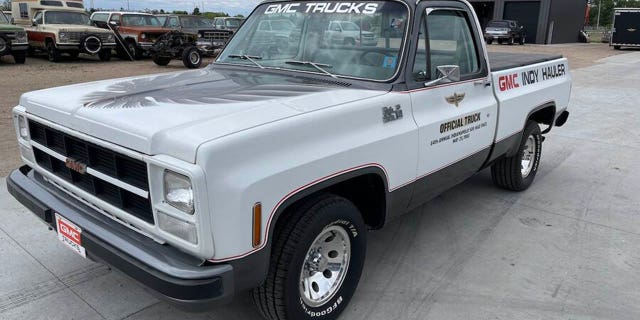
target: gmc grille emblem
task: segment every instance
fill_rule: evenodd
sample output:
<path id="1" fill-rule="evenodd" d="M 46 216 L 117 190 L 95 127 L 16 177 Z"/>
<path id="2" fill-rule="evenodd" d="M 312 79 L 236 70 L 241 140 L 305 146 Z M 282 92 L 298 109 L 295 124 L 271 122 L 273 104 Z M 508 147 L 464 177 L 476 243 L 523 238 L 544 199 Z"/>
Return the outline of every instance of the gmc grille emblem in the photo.
<path id="1" fill-rule="evenodd" d="M 81 162 L 75 160 L 71 158 L 67 158 L 65 162 L 65 166 L 71 170 L 76 172 L 80 174 L 85 174 L 87 170 L 87 165 Z"/>

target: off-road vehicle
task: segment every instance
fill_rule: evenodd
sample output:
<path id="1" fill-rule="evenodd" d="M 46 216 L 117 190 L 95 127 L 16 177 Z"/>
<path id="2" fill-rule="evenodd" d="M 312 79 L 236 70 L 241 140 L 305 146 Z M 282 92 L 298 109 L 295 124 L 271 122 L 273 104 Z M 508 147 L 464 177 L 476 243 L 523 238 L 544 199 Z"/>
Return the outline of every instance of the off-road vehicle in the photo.
<path id="1" fill-rule="evenodd" d="M 165 66 L 175 59 L 181 59 L 185 67 L 192 69 L 201 67 L 203 54 L 198 45 L 198 37 L 196 34 L 186 33 L 176 30 L 174 30 L 160 37 L 150 49 L 150 53 L 155 63 L 160 66 Z"/>
<path id="2" fill-rule="evenodd" d="M 10 20 L 3 14 L 0 14 L 0 56 L 13 55 L 16 64 L 25 64 L 28 46 L 28 39 L 24 28 L 12 25 Z"/>
<path id="3" fill-rule="evenodd" d="M 233 33 L 232 31 L 213 28 L 213 21 L 200 16 L 186 15 L 172 15 L 157 15 L 157 16 L 163 24 L 165 28 L 169 29 L 178 30 L 182 32 L 197 35 L 196 45 L 201 52 L 210 56 L 215 54 L 216 50 L 223 48 L 229 40 Z"/>

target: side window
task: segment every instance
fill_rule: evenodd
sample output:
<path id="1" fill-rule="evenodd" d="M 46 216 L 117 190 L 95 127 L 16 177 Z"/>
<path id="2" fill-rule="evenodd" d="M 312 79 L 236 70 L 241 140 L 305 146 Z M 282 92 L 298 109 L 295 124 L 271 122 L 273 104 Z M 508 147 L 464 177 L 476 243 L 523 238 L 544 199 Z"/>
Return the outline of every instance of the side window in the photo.
<path id="1" fill-rule="evenodd" d="M 465 11 L 450 9 L 444 10 L 436 10 L 428 11 L 427 18 L 427 26 L 429 45 L 429 54 L 431 60 L 429 64 L 429 74 L 431 79 L 435 79 L 439 76 L 437 73 L 437 67 L 445 65 L 456 65 L 460 67 L 461 76 L 470 75 L 479 71 L 480 67 L 478 55 L 470 23 L 470 20 Z"/>
<path id="2" fill-rule="evenodd" d="M 110 19 L 110 21 L 114 21 L 118 23 L 120 23 L 120 21 L 121 15 L 119 14 L 113 14 Z"/>
<path id="3" fill-rule="evenodd" d="M 171 28 L 176 28 L 180 26 L 180 25 L 179 21 L 177 17 L 171 17 L 169 20 L 169 25 L 167 25 Z"/>
<path id="4" fill-rule="evenodd" d="M 28 4 L 26 3 L 19 3 L 19 7 L 20 15 L 21 18 L 28 18 L 29 16 Z"/>
<path id="5" fill-rule="evenodd" d="M 426 24 L 423 17 L 419 33 L 419 38 L 418 45 L 414 62 L 413 75 L 413 79 L 418 82 L 422 82 L 428 80 L 428 72 L 427 74 L 428 66 L 426 45 L 427 41 Z"/>
<path id="6" fill-rule="evenodd" d="M 35 23 L 39 25 L 43 24 L 43 14 L 42 12 L 38 12 L 34 18 L 34 20 L 37 22 Z"/>

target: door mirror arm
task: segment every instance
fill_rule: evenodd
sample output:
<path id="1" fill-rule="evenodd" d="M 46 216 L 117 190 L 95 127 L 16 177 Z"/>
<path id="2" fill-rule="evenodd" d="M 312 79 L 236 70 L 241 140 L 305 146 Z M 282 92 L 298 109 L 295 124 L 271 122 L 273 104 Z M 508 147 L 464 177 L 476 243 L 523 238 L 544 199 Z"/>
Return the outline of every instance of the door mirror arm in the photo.
<path id="1" fill-rule="evenodd" d="M 440 84 L 446 82 L 457 82 L 461 80 L 460 71 L 460 67 L 457 65 L 444 65 L 437 67 L 438 72 L 441 76 L 439 78 L 429 82 L 425 83 L 425 86 L 430 86 Z"/>

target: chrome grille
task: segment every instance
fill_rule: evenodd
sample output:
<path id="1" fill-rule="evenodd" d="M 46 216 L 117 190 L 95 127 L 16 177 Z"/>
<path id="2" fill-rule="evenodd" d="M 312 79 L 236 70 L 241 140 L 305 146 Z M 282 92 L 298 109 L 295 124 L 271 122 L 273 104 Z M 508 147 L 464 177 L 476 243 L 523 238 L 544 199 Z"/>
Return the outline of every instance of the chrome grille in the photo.
<path id="1" fill-rule="evenodd" d="M 29 120 L 31 138 L 34 143 L 34 153 L 37 164 L 44 169 L 84 191 L 122 210 L 151 224 L 155 223 L 149 195 L 148 173 L 146 163 L 82 140 L 34 121 Z M 72 159 L 74 162 L 86 164 L 88 172 L 82 173 L 70 169 L 65 161 L 60 158 Z M 120 182 L 121 187 L 102 178 L 106 176 Z M 135 189 L 146 192 L 146 197 L 141 196 Z M 131 187 L 123 188 L 122 185 Z"/>
<path id="2" fill-rule="evenodd" d="M 110 34 L 104 33 L 97 34 L 93 34 L 85 32 L 66 32 L 68 35 L 69 43 L 80 43 L 81 40 L 86 37 L 90 35 L 94 35 L 98 37 L 103 43 L 108 43 Z"/>
<path id="3" fill-rule="evenodd" d="M 231 32 L 227 31 L 208 31 L 204 32 L 203 37 L 206 41 L 219 42 L 225 42 L 225 43 L 229 40 L 231 36 Z"/>

